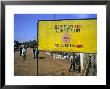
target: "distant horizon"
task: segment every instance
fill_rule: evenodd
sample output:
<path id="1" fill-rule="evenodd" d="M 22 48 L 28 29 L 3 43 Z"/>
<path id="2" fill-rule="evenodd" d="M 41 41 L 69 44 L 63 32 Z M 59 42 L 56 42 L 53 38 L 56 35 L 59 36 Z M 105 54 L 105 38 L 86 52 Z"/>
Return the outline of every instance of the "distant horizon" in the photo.
<path id="1" fill-rule="evenodd" d="M 36 40 L 37 42 L 37 26 L 38 20 L 61 20 L 66 19 L 64 20 L 68 19 L 66 20 L 71 19 L 69 20 L 76 19 L 91 19 L 96 18 L 97 20 L 97 15 L 95 14 L 15 14 L 14 17 L 14 40 L 16 40 L 20 42 L 21 43 L 28 41 L 32 40 L 30 41 Z"/>
<path id="2" fill-rule="evenodd" d="M 32 41 L 34 40 L 28 40 L 30 41 L 25 41 L 21 42 L 19 41 L 20 43 Z M 14 40 L 14 41 L 18 41 L 19 40 Z M 37 40 L 36 41 L 37 43 Z"/>

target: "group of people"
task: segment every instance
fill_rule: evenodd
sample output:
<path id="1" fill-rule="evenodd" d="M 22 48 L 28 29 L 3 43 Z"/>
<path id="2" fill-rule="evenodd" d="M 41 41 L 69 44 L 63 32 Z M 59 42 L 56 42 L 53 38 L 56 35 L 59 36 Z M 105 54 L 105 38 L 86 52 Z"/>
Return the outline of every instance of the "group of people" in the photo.
<path id="1" fill-rule="evenodd" d="M 72 69 L 72 71 L 76 71 L 80 72 L 80 55 L 77 55 L 73 53 L 74 54 L 69 57 L 70 59 L 70 64 L 69 73 Z M 26 46 L 22 47 L 21 45 L 20 50 L 20 56 L 23 56 L 23 59 L 26 60 L 26 53 L 27 49 Z M 33 55 L 33 59 L 36 59 L 38 54 L 39 54 L 39 50 L 38 52 L 36 47 L 33 47 L 32 53 Z M 65 59 L 67 55 L 67 54 L 68 53 L 64 53 Z"/>
<path id="2" fill-rule="evenodd" d="M 80 54 L 71 53 L 63 52 L 63 55 L 64 59 L 70 59 L 70 63 L 69 72 L 72 71 L 76 71 L 80 72 Z"/>
<path id="3" fill-rule="evenodd" d="M 36 47 L 33 47 L 32 53 L 33 55 L 33 59 L 36 59 L 38 56 L 39 52 Z"/>
<path id="4" fill-rule="evenodd" d="M 26 46 L 22 47 L 21 45 L 20 50 L 20 56 L 23 56 L 23 59 L 26 60 L 26 56 L 27 48 Z M 40 52 L 38 52 L 36 47 L 33 47 L 32 53 L 33 55 L 33 59 L 37 58 L 37 54 Z"/>
<path id="5" fill-rule="evenodd" d="M 70 63 L 69 72 L 73 71 L 77 71 L 80 72 L 80 54 L 78 53 L 74 53 L 60 52 L 50 52 L 50 53 L 55 55 L 55 53 L 58 57 L 56 59 L 60 57 L 62 57 L 59 59 L 69 59 L 70 61 Z M 55 60 L 56 55 L 54 58 Z M 57 55 L 58 54 L 60 55 Z"/>

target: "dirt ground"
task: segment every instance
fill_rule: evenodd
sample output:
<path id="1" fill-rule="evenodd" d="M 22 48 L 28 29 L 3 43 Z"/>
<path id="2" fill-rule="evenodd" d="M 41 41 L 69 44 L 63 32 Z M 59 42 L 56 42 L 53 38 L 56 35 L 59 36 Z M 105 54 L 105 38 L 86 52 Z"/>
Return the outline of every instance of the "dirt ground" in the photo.
<path id="1" fill-rule="evenodd" d="M 24 61 L 22 55 L 21 57 L 19 53 L 21 52 L 17 51 L 16 50 L 14 57 L 14 75 L 17 76 L 37 76 L 37 70 L 38 72 L 38 76 L 80 76 L 81 74 L 76 71 L 77 72 L 68 72 L 70 65 L 69 60 L 65 59 L 53 59 L 53 57 L 46 54 L 46 51 L 40 51 L 39 54 L 38 65 L 38 69 L 37 66 L 37 59 L 33 59 L 32 49 L 28 48 L 30 49 L 27 49 L 26 61 L 25 59 Z"/>

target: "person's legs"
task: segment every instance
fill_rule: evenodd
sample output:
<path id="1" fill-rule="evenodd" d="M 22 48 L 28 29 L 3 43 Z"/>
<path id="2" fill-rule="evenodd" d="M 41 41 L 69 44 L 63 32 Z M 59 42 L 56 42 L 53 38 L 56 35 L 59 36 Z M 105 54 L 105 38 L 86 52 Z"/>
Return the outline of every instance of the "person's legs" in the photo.
<path id="1" fill-rule="evenodd" d="M 32 59 L 35 59 L 35 52 L 34 54 L 34 58 Z"/>
<path id="2" fill-rule="evenodd" d="M 25 56 L 24 56 L 26 60 L 26 51 L 25 53 Z"/>
<path id="3" fill-rule="evenodd" d="M 35 54 L 36 56 L 36 60 L 37 58 L 37 53 Z"/>
<path id="4" fill-rule="evenodd" d="M 23 53 L 23 60 L 24 58 L 24 51 Z"/>
<path id="5" fill-rule="evenodd" d="M 71 66 L 72 72 L 74 71 L 74 66 L 75 65 L 71 64 L 72 68 Z"/>
<path id="6" fill-rule="evenodd" d="M 26 60 L 26 52 L 23 52 L 23 59 Z"/>
<path id="7" fill-rule="evenodd" d="M 72 65 L 71 63 L 69 70 L 70 73 L 72 66 Z"/>
<path id="8" fill-rule="evenodd" d="M 20 57 L 21 55 L 21 50 L 20 52 Z"/>

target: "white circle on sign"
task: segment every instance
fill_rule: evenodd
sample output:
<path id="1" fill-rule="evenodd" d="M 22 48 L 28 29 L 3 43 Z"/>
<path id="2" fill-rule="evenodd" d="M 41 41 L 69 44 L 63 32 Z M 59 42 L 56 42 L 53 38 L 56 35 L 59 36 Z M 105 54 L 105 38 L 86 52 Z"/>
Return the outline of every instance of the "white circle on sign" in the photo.
<path id="1" fill-rule="evenodd" d="M 67 43 L 70 42 L 70 35 L 65 33 L 62 38 L 63 42 Z"/>

